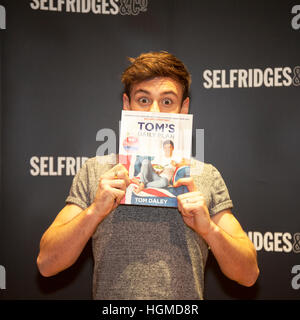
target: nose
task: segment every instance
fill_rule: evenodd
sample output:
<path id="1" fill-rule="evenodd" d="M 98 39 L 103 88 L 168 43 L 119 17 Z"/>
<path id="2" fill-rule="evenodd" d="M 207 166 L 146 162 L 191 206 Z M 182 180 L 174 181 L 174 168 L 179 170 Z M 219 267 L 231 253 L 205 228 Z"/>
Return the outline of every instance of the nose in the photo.
<path id="1" fill-rule="evenodd" d="M 158 104 L 156 100 L 155 99 L 150 107 L 150 110 L 148 111 L 153 112 L 160 112 L 160 110 Z"/>

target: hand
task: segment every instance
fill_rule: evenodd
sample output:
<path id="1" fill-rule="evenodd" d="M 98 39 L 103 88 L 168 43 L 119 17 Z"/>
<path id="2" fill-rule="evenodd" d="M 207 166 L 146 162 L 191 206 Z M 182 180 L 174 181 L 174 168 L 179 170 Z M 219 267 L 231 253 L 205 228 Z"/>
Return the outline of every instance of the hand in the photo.
<path id="1" fill-rule="evenodd" d="M 178 203 L 178 209 L 181 214 L 183 219 L 187 226 L 191 228 L 196 232 L 203 237 L 205 236 L 212 230 L 213 224 L 212 220 L 210 218 L 209 212 L 206 204 L 205 199 L 201 192 L 196 191 L 195 185 L 192 177 L 179 179 L 174 185 L 176 187 L 183 185 L 187 185 L 189 192 L 182 194 L 177 197 Z"/>
<path id="2" fill-rule="evenodd" d="M 93 204 L 95 208 L 97 213 L 101 213 L 102 218 L 106 217 L 111 211 L 117 208 L 120 202 L 125 195 L 126 189 L 130 182 L 128 176 L 128 172 L 122 164 L 118 164 L 104 174 L 100 177 L 98 187 L 95 198 Z"/>
<path id="3" fill-rule="evenodd" d="M 134 190 L 137 194 L 143 190 L 145 186 L 144 183 L 143 183 L 138 179 L 135 177 L 133 177 L 130 182 L 130 183 L 134 183 L 136 185 Z"/>

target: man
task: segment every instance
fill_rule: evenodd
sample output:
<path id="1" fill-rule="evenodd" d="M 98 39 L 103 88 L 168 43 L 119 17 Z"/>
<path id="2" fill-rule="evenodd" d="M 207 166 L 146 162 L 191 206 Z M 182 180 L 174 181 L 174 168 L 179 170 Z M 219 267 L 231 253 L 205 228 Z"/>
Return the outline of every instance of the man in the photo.
<path id="1" fill-rule="evenodd" d="M 121 164 L 110 165 L 113 155 L 89 159 L 75 177 L 65 206 L 42 237 L 37 262 L 41 275 L 52 276 L 69 267 L 76 261 L 89 239 L 93 239 L 94 270 L 93 281 L 93 299 L 203 299 L 204 271 L 209 246 L 224 274 L 231 279 L 245 286 L 254 285 L 259 273 L 255 249 L 231 211 L 232 205 L 226 186 L 218 170 L 210 164 L 203 164 L 201 172 L 197 169 L 202 164 L 195 160 L 191 163 L 191 177 L 178 180 L 175 186 L 186 185 L 189 192 L 178 196 L 178 208 L 166 208 L 119 205 L 129 183 L 127 170 Z M 189 109 L 189 98 L 190 76 L 182 62 L 168 52 L 154 52 L 141 55 L 135 59 L 130 59 L 131 65 L 123 72 L 122 81 L 124 85 L 123 110 L 163 112 L 187 114 Z"/>
<path id="2" fill-rule="evenodd" d="M 171 182 L 171 180 L 176 169 L 177 164 L 179 164 L 181 160 L 177 161 L 173 158 L 174 144 L 172 140 L 165 140 L 163 143 L 163 155 L 156 156 L 151 162 L 149 159 L 144 159 L 141 164 L 140 172 L 138 175 L 139 179 L 134 178 L 130 180 L 138 185 L 136 191 L 137 194 L 145 188 L 164 188 L 168 186 Z"/>

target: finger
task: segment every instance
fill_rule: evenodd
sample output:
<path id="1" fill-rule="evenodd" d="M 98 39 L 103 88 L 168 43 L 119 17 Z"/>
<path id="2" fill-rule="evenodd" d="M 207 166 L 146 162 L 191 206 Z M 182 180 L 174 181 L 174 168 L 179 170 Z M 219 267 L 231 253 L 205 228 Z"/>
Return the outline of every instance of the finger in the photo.
<path id="1" fill-rule="evenodd" d="M 198 203 L 186 203 L 182 205 L 182 212 L 181 212 L 183 216 L 191 217 L 195 215 L 199 210 L 200 208 Z"/>
<path id="2" fill-rule="evenodd" d="M 118 171 L 115 178 L 118 179 L 122 179 L 126 182 L 125 183 L 127 187 L 130 183 L 130 181 L 127 170 L 125 171 L 121 170 L 123 171 Z"/>
<path id="3" fill-rule="evenodd" d="M 117 165 L 113 167 L 104 174 L 103 176 L 105 176 L 105 177 L 113 179 L 118 177 L 120 173 L 120 172 L 124 172 L 128 174 L 128 172 L 126 168 L 121 164 L 117 164 Z"/>
<path id="4" fill-rule="evenodd" d="M 181 212 L 185 212 L 190 209 L 194 210 L 195 208 L 200 209 L 200 208 L 205 206 L 206 204 L 204 196 L 203 196 L 198 192 L 190 194 L 194 194 L 194 196 L 188 197 L 187 196 L 183 197 L 178 196 L 177 198 L 178 206 L 178 210 Z"/>
<path id="5" fill-rule="evenodd" d="M 112 209 L 112 210 L 116 209 L 125 195 L 125 192 L 126 191 L 111 187 L 108 183 L 106 186 L 106 187 L 110 198 L 112 202 L 113 200 Z"/>
<path id="6" fill-rule="evenodd" d="M 115 198 L 115 202 L 113 208 L 114 209 L 118 206 L 125 195 L 125 191 L 117 189 L 112 189 L 113 194 Z"/>
<path id="7" fill-rule="evenodd" d="M 181 205 L 181 209 L 180 212 L 182 216 L 189 217 L 193 217 L 193 212 L 190 212 L 187 207 L 186 205 Z"/>
<path id="8" fill-rule="evenodd" d="M 183 185 L 187 186 L 187 187 L 190 193 L 191 192 L 196 191 L 196 189 L 193 178 L 192 177 L 188 177 L 186 178 L 182 178 L 176 181 L 173 185 L 174 187 L 178 187 Z"/>
<path id="9" fill-rule="evenodd" d="M 178 198 L 181 200 L 191 198 L 199 197 L 203 197 L 203 194 L 202 193 L 198 191 L 193 191 L 195 192 L 189 192 L 182 194 L 178 195 Z"/>
<path id="10" fill-rule="evenodd" d="M 126 182 L 122 179 L 116 179 L 112 180 L 107 180 L 107 184 L 112 188 L 113 188 L 125 191 L 127 186 L 126 187 Z"/>
<path id="11" fill-rule="evenodd" d="M 126 185 L 125 181 L 122 179 L 113 179 L 115 180 L 107 179 L 103 179 L 102 178 L 100 187 L 104 189 L 107 185 L 110 188 L 114 188 L 116 189 L 123 190 L 125 191 L 127 186 Z"/>
<path id="12" fill-rule="evenodd" d="M 183 210 L 181 201 L 178 199 L 178 196 L 177 198 L 177 202 L 178 210 L 181 212 Z"/>
<path id="13" fill-rule="evenodd" d="M 121 164 L 119 164 L 112 168 L 112 169 L 114 173 L 114 179 L 124 179 L 126 183 L 126 187 L 127 186 L 131 183 L 130 182 L 128 174 L 128 170 Z"/>
<path id="14" fill-rule="evenodd" d="M 187 198 L 182 199 L 184 198 L 178 198 L 178 203 L 180 206 L 184 206 L 184 205 L 189 203 L 190 204 L 194 203 L 198 204 L 202 202 L 203 199 L 200 197 L 185 197 Z"/>
<path id="15" fill-rule="evenodd" d="M 125 182 L 127 187 L 130 183 L 130 181 L 128 176 L 128 172 L 125 167 L 121 165 L 116 165 L 118 166 L 113 167 L 102 176 L 102 179 L 108 180 L 116 180 L 123 179 Z"/>
<path id="16" fill-rule="evenodd" d="M 190 203 L 195 203 L 202 204 L 206 201 L 203 195 L 199 192 L 190 192 L 192 193 L 187 193 L 183 195 L 183 194 L 178 196 L 177 199 L 179 204 Z"/>
<path id="17" fill-rule="evenodd" d="M 194 197 L 196 198 L 179 199 L 178 203 L 182 206 L 184 207 L 188 207 L 188 205 L 195 205 L 199 207 L 197 208 L 200 208 L 206 205 L 206 203 L 204 197 Z"/>
<path id="18" fill-rule="evenodd" d="M 125 166 L 121 164 L 117 164 L 113 169 L 114 169 L 114 171 L 119 173 L 122 172 L 128 175 L 128 171 Z"/>
<path id="19" fill-rule="evenodd" d="M 181 212 L 182 210 L 183 212 L 183 206 L 184 202 L 190 198 L 191 197 L 187 195 L 191 193 L 185 193 L 187 194 L 182 194 L 178 196 L 177 197 L 178 210 Z"/>

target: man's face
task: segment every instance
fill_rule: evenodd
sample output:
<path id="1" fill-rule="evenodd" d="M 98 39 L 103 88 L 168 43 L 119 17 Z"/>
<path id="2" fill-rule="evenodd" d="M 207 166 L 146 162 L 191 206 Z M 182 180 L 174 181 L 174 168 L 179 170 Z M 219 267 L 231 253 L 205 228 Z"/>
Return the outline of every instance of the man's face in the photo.
<path id="1" fill-rule="evenodd" d="M 182 103 L 183 89 L 180 83 L 176 81 L 171 78 L 165 77 L 158 77 L 153 79 L 140 82 L 132 86 L 130 96 L 130 100 L 126 94 L 123 95 L 123 110 L 144 111 L 158 112 L 175 113 L 182 113 L 187 114 L 189 107 L 189 98 L 186 98 Z"/>
<path id="2" fill-rule="evenodd" d="M 167 143 L 163 146 L 165 156 L 167 157 L 171 157 L 173 153 L 174 149 L 174 148 L 171 144 Z"/>

